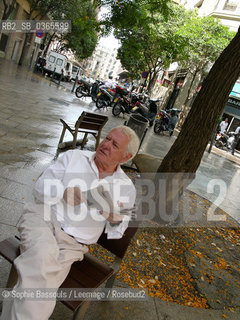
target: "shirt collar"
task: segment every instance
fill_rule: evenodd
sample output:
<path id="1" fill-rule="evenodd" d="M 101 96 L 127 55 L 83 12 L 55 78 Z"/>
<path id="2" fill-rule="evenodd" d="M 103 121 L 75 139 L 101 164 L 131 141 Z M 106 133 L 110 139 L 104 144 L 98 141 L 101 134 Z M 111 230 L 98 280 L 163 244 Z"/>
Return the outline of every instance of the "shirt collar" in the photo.
<path id="1" fill-rule="evenodd" d="M 94 160 L 96 152 L 94 152 L 90 153 L 86 154 L 86 155 L 89 160 L 89 162 L 92 168 L 99 178 L 99 171 Z M 112 179 L 114 178 L 116 174 L 122 173 L 122 169 L 121 168 L 119 164 L 116 170 L 111 176 L 108 176 L 104 179 L 108 178 L 106 179 Z"/>

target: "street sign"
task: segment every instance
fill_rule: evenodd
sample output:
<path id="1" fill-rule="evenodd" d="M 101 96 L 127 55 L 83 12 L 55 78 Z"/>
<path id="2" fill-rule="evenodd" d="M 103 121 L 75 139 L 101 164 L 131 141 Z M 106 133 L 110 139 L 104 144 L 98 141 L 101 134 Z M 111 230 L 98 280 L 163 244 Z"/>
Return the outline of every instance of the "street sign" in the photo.
<path id="1" fill-rule="evenodd" d="M 36 36 L 34 42 L 38 44 L 41 44 L 42 38 L 40 38 Z"/>
<path id="2" fill-rule="evenodd" d="M 143 73 L 142 71 L 141 77 L 145 79 L 148 77 L 148 73 L 149 72 L 145 71 Z"/>
<path id="3" fill-rule="evenodd" d="M 44 35 L 44 31 L 40 29 L 36 30 L 36 35 L 37 37 L 42 38 Z"/>

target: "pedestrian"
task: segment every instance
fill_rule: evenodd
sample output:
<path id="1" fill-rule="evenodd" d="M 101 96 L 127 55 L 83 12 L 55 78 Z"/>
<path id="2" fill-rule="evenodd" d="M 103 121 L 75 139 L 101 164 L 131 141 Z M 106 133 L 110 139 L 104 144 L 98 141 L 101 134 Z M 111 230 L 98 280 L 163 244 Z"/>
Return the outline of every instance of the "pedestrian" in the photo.
<path id="1" fill-rule="evenodd" d="M 240 135 L 240 125 L 235 131 L 234 136 L 234 140 L 232 144 L 232 147 L 231 154 L 234 155 L 235 149 L 238 143 Z"/>
<path id="2" fill-rule="evenodd" d="M 109 76 L 109 78 L 103 82 L 103 86 L 110 89 L 115 89 L 116 85 L 117 84 L 113 81 L 113 77 L 111 76 Z"/>
<path id="3" fill-rule="evenodd" d="M 223 133 L 225 132 L 228 126 L 228 118 L 224 118 L 226 119 L 224 120 L 219 124 L 220 128 L 220 132 Z"/>
<path id="4" fill-rule="evenodd" d="M 18 281 L 13 289 L 19 290 L 29 288 L 52 289 L 56 291 L 67 276 L 73 261 L 82 260 L 84 255 L 88 250 L 88 245 L 96 243 L 103 231 L 107 233 L 107 237 L 117 239 L 121 238 L 128 225 L 132 209 L 135 203 L 136 191 L 132 182 L 119 166 L 130 159 L 138 152 L 139 140 L 135 132 L 127 126 L 120 126 L 113 129 L 101 143 L 95 152 L 76 150 L 70 150 L 65 153 L 39 177 L 34 188 L 35 202 L 26 204 L 19 225 L 21 255 L 15 259 L 14 264 L 18 274 Z M 50 317 L 57 301 L 51 300 L 46 301 L 22 299 L 4 300 L 1 320 L 46 320 Z M 96 201 L 93 196 L 89 201 L 90 190 L 99 190 L 100 201 Z M 89 202 L 94 201 L 91 210 Z"/>

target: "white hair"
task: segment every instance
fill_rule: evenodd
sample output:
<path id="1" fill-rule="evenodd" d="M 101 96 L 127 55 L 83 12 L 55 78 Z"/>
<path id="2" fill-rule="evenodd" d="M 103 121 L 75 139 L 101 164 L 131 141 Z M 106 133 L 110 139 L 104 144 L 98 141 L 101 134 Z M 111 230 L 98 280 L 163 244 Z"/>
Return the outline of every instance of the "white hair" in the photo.
<path id="1" fill-rule="evenodd" d="M 115 130 L 119 130 L 123 132 L 129 139 L 129 142 L 126 147 L 125 154 L 132 154 L 132 157 L 128 160 L 131 160 L 137 153 L 139 148 L 140 142 L 140 141 L 135 131 L 129 127 L 127 126 L 122 125 L 114 128 L 109 132 L 111 132 Z"/>

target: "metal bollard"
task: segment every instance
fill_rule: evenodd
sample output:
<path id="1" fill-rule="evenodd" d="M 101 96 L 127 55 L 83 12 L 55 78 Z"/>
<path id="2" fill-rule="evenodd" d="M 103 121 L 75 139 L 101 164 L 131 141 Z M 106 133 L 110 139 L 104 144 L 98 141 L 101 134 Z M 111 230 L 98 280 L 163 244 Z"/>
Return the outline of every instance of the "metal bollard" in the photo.
<path id="1" fill-rule="evenodd" d="M 63 74 L 63 70 L 61 70 L 61 74 L 59 78 L 58 85 L 60 85 L 60 83 L 62 80 Z"/>
<path id="2" fill-rule="evenodd" d="M 55 66 L 53 73 L 50 78 L 50 81 L 54 81 L 54 79 L 56 67 Z"/>
<path id="3" fill-rule="evenodd" d="M 81 69 L 78 69 L 74 83 L 72 88 L 71 92 L 74 92 L 76 86 L 77 80 L 78 82 L 78 78 L 79 70 Z"/>

